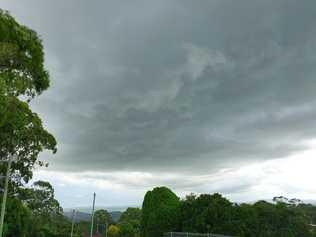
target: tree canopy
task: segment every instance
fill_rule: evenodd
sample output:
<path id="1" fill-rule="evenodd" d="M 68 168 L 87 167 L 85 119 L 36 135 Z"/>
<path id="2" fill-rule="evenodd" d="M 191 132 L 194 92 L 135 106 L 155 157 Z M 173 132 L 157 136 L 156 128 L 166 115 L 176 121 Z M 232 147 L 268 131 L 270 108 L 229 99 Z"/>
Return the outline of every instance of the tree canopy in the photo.
<path id="1" fill-rule="evenodd" d="M 104 209 L 100 209 L 100 210 L 95 211 L 94 215 L 94 219 L 95 223 L 100 223 L 104 224 L 106 223 L 111 224 L 115 223 L 114 222 L 111 215 L 108 211 Z"/>
<path id="2" fill-rule="evenodd" d="M 119 230 L 119 236 L 122 237 L 134 237 L 136 233 L 135 234 L 135 230 L 134 227 L 129 223 L 125 222 L 118 224 Z"/>
<path id="3" fill-rule="evenodd" d="M 43 162 L 37 162 L 38 154 L 44 150 L 50 150 L 56 153 L 56 140 L 49 132 L 44 129 L 42 122 L 38 115 L 31 111 L 28 102 L 48 88 L 49 84 L 49 78 L 48 73 L 44 68 L 44 55 L 42 43 L 36 32 L 16 22 L 14 18 L 7 12 L 0 9 L 0 155 L 1 159 L 7 159 L 13 155 L 18 156 L 18 161 L 12 165 L 12 171 L 16 172 L 15 176 L 17 183 L 21 177 L 26 183 L 32 176 L 32 170 L 36 164 L 43 165 Z"/>
<path id="4" fill-rule="evenodd" d="M 119 223 L 130 223 L 135 229 L 139 229 L 140 227 L 140 223 L 142 215 L 142 210 L 139 208 L 134 208 L 130 207 L 126 209 L 127 210 L 123 212 L 119 219 Z"/>
<path id="5" fill-rule="evenodd" d="M 16 22 L 14 18 L 7 12 L 0 9 L 0 77 L 6 83 L 7 94 L 15 96 L 23 95 L 31 98 L 45 90 L 49 87 L 49 76 L 44 67 L 44 54 L 42 42 L 36 32 Z"/>
<path id="6" fill-rule="evenodd" d="M 115 225 L 110 225 L 108 229 L 107 236 L 110 237 L 120 237 L 120 232 L 119 227 L 118 227 Z"/>
<path id="7" fill-rule="evenodd" d="M 33 170 L 36 165 L 43 166 L 44 162 L 38 160 L 38 155 L 45 150 L 49 150 L 55 153 L 57 149 L 57 144 L 55 138 L 44 128 L 41 120 L 38 115 L 31 110 L 29 105 L 30 101 L 49 87 L 49 76 L 44 67 L 44 52 L 42 42 L 36 32 L 20 24 L 7 12 L 0 9 L 0 160 L 6 160 L 16 158 L 11 167 L 10 184 L 7 205 L 7 209 L 4 221 L 4 234 L 9 237 L 24 236 L 41 237 L 45 236 L 58 237 L 65 236 L 65 232 L 69 233 L 70 223 L 63 217 L 61 208 L 58 202 L 54 197 L 54 189 L 48 182 L 40 181 L 35 182 L 31 187 L 25 187 L 25 184 L 32 178 Z M 0 171 L 3 175 L 7 167 L 3 161 L 0 165 Z M 0 186 L 3 188 L 3 184 L 1 180 Z"/>
<path id="8" fill-rule="evenodd" d="M 36 215 L 47 216 L 51 215 L 52 214 L 60 214 L 62 213 L 62 209 L 59 204 L 57 200 L 55 199 L 54 190 L 51 184 L 47 182 L 43 181 L 35 181 L 31 187 L 32 188 L 27 188 L 23 190 L 23 194 L 20 195 L 20 196 L 22 200 Z"/>
<path id="9" fill-rule="evenodd" d="M 143 212 L 141 225 L 143 237 L 152 236 L 162 237 L 164 232 L 174 231 L 198 233 L 211 233 L 242 237 L 251 237 L 255 236 L 262 237 L 312 237 L 316 236 L 315 229 L 309 225 L 315 220 L 316 212 L 315 206 L 295 201 L 288 202 L 280 201 L 280 198 L 276 203 L 272 203 L 265 201 L 259 201 L 253 204 L 237 204 L 231 202 L 218 193 L 213 194 L 189 195 L 180 201 L 180 206 L 176 205 L 175 196 L 169 189 L 163 188 L 156 188 L 152 191 L 149 191 L 145 196 L 143 204 Z M 169 218 L 168 212 L 165 212 L 167 206 L 172 207 L 178 206 L 173 209 L 173 219 Z"/>
<path id="10" fill-rule="evenodd" d="M 147 192 L 144 198 L 142 209 L 141 231 L 142 237 L 161 237 L 164 232 L 173 231 L 177 231 L 178 220 L 178 216 L 180 205 L 180 199 L 169 189 L 165 187 L 157 187 L 152 190 Z"/>
<path id="11" fill-rule="evenodd" d="M 128 224 L 132 229 L 132 234 L 130 234 L 131 237 L 138 236 L 140 236 L 140 231 L 142 214 L 142 210 L 139 208 L 132 208 L 130 207 L 126 209 L 121 215 L 118 222 L 119 224 L 120 229 L 122 229 L 121 227 L 123 226 L 123 230 L 124 229 L 124 224 Z M 129 229 L 127 228 L 125 228 L 125 229 Z"/>

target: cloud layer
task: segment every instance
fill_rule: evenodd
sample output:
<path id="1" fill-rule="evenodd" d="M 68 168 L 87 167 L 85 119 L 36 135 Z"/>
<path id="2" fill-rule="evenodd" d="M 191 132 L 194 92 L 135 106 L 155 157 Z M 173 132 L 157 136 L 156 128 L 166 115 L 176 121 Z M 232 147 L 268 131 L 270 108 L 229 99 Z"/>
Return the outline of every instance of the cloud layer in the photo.
<path id="1" fill-rule="evenodd" d="M 59 142 L 59 152 L 50 162 L 52 172 L 78 171 L 117 172 L 147 173 L 152 176 L 161 172 L 179 175 L 204 175 L 225 168 L 239 167 L 251 163 L 286 157 L 306 149 L 305 142 L 315 138 L 316 72 L 316 2 L 311 0 L 300 2 L 292 0 L 258 0 L 228 1 L 218 0 L 197 2 L 184 0 L 140 1 L 123 2 L 113 1 L 46 1 L 34 0 L 26 2 L 12 0 L 4 1 L 3 8 L 9 9 L 18 20 L 38 31 L 44 40 L 47 67 L 51 75 L 52 87 L 31 105 L 41 115 L 46 125 L 56 136 Z"/>
<path id="2" fill-rule="evenodd" d="M 264 199 L 270 200 L 275 196 L 285 196 L 291 198 L 300 198 L 306 202 L 315 200 L 316 192 L 314 182 L 316 178 L 316 174 L 314 170 L 316 163 L 315 157 L 316 151 L 314 142 L 308 151 L 292 156 L 286 159 L 275 159 L 253 164 L 245 167 L 234 169 L 224 169 L 208 175 L 189 175 L 165 173 L 127 172 L 122 171 L 110 172 L 86 172 L 78 173 L 49 171 L 49 172 L 42 170 L 35 173 L 35 179 L 49 180 L 54 185 L 57 197 L 61 202 L 64 207 L 74 207 L 83 206 L 91 203 L 92 193 L 97 191 L 97 204 L 105 206 L 117 206 L 121 205 L 140 206 L 145 192 L 155 186 L 168 186 L 182 198 L 191 193 L 210 193 L 219 192 L 234 202 L 251 202 Z"/>

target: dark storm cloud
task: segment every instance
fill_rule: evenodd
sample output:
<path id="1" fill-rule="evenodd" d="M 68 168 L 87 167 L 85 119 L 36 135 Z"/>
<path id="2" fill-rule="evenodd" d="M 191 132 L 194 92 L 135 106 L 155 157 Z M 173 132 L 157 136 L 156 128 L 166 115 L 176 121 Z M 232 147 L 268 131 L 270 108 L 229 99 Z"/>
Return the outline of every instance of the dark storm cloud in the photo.
<path id="1" fill-rule="evenodd" d="M 259 160 L 285 157 L 294 152 L 304 149 L 303 142 L 316 137 L 315 115 L 316 95 L 316 30 L 314 26 L 316 19 L 316 1 L 236 1 L 222 0 L 216 1 L 95 1 L 29 1 L 25 3 L 11 1 L 4 4 L 21 21 L 38 31 L 44 39 L 48 68 L 51 74 L 52 87 L 33 103 L 33 107 L 40 113 L 59 141 L 59 151 L 50 168 L 58 170 L 120 170 L 146 171 L 173 170 L 197 173 Z"/>

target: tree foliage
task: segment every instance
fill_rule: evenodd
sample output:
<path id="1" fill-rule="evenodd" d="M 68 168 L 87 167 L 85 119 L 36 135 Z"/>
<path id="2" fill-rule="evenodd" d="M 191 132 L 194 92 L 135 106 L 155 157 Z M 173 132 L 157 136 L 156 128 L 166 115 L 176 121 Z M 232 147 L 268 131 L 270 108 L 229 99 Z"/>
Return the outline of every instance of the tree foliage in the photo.
<path id="1" fill-rule="evenodd" d="M 48 88 L 49 84 L 48 72 L 44 68 L 44 55 L 42 43 L 36 32 L 22 25 L 18 24 L 10 14 L 0 9 L 0 155 L 1 159 L 7 159 L 13 155 L 18 156 L 18 161 L 12 165 L 12 170 L 15 174 L 15 181 L 19 182 L 22 177 L 26 183 L 32 176 L 32 170 L 36 164 L 42 165 L 42 162 L 37 162 L 38 154 L 44 150 L 51 150 L 56 153 L 56 141 L 54 137 L 44 129 L 42 122 L 38 115 L 31 111 L 28 102 Z M 4 167 L 0 167 L 2 172 Z"/>
<path id="2" fill-rule="evenodd" d="M 104 209 L 100 209 L 100 210 L 95 211 L 94 216 L 94 222 L 97 223 L 105 224 L 105 223 L 109 224 L 113 224 L 114 222 L 111 215 L 108 211 Z"/>
<path id="3" fill-rule="evenodd" d="M 249 237 L 253 236 L 264 237 L 269 237 L 286 236 L 291 237 L 306 236 L 313 236 L 309 226 L 310 218 L 303 210 L 300 205 L 295 205 L 279 202 L 275 204 L 264 201 L 260 201 L 253 204 L 235 204 L 218 194 L 208 195 L 210 194 L 203 194 L 197 197 L 193 195 L 189 196 L 181 202 L 181 231 L 208 233 L 214 233 L 225 234 L 234 236 Z"/>
<path id="4" fill-rule="evenodd" d="M 161 237 L 164 232 L 170 231 L 174 231 L 177 229 L 178 221 L 178 216 L 180 205 L 180 201 L 178 197 L 169 189 L 165 187 L 159 187 L 147 192 L 144 198 L 142 209 L 141 231 L 142 237 Z"/>
<path id="5" fill-rule="evenodd" d="M 315 228 L 311 227 L 309 223 L 315 223 L 316 207 L 309 204 L 304 204 L 296 199 L 288 199 L 292 202 L 285 202 L 278 198 L 276 203 L 271 203 L 264 201 L 259 201 L 253 204 L 239 204 L 233 203 L 219 194 L 202 194 L 198 196 L 193 194 L 188 195 L 186 198 L 180 201 L 180 206 L 174 209 L 173 215 L 174 219 L 168 218 L 168 214 L 165 214 L 165 205 L 172 206 L 170 203 L 174 202 L 175 195 L 169 190 L 164 188 L 157 188 L 152 191 L 147 192 L 144 199 L 143 206 L 143 212 L 141 224 L 142 234 L 143 237 L 152 236 L 162 237 L 164 232 L 173 231 L 200 233 L 211 233 L 242 237 L 298 237 L 302 236 L 307 237 L 315 237 L 316 233 Z M 175 221 L 177 217 L 179 221 Z"/>
<path id="6" fill-rule="evenodd" d="M 5 226 L 4 230 L 5 236 L 38 237 L 59 237 L 68 235 L 70 223 L 63 217 L 61 209 L 57 201 L 54 197 L 54 191 L 51 185 L 47 182 L 41 181 L 35 182 L 31 188 L 25 188 L 24 186 L 32 177 L 33 170 L 36 165 L 43 166 L 44 162 L 38 160 L 38 155 L 44 150 L 50 150 L 54 153 L 57 151 L 55 138 L 45 129 L 39 116 L 30 109 L 29 102 L 36 96 L 40 94 L 49 87 L 49 76 L 44 67 L 44 53 L 42 43 L 36 32 L 16 22 L 14 18 L 7 12 L 0 9 L 0 159 L 7 160 L 13 157 L 17 158 L 11 167 L 11 175 L 5 220 Z M 0 163 L 0 171 L 3 175 L 6 169 L 6 163 Z M 3 188 L 3 182 L 0 187 Z"/>
<path id="7" fill-rule="evenodd" d="M 111 215 L 108 211 L 104 209 L 100 209 L 100 210 L 95 211 L 94 216 L 94 224 L 93 231 L 94 233 L 98 232 L 105 233 L 106 229 L 106 226 L 108 226 L 112 224 L 114 224 L 114 222 Z"/>
<path id="8" fill-rule="evenodd" d="M 62 213 L 62 209 L 59 204 L 54 195 L 54 190 L 51 184 L 45 181 L 37 181 L 35 182 L 34 182 L 31 188 L 25 188 L 20 196 L 20 197 L 25 204 L 37 215 L 44 216 L 48 216 L 54 214 L 60 214 Z"/>
<path id="9" fill-rule="evenodd" d="M 29 236 L 36 237 L 59 237 L 66 236 L 70 233 L 71 223 L 64 217 L 58 201 L 54 197 L 54 191 L 51 185 L 47 182 L 41 181 L 36 181 L 32 187 L 25 190 L 18 196 L 9 198 L 7 204 L 7 208 L 5 220 L 4 231 L 5 236 L 12 237 L 22 236 L 29 237 Z"/>
<path id="10" fill-rule="evenodd" d="M 70 231 L 70 222 L 63 216 L 62 209 L 59 204 L 57 200 L 55 199 L 54 190 L 50 183 L 43 181 L 37 181 L 29 188 L 24 189 L 19 196 L 23 203 L 32 213 L 31 220 L 33 222 L 32 227 L 30 230 L 30 236 L 37 237 L 46 236 L 50 236 L 54 237 L 63 236 Z"/>
<path id="11" fill-rule="evenodd" d="M 32 98 L 48 88 L 49 86 L 49 77 L 48 73 L 44 68 L 44 55 L 42 43 L 36 32 L 16 22 L 14 18 L 7 12 L 0 9 L 0 74 L 1 80 L 7 85 L 7 95 L 19 96 L 22 95 Z"/>
<path id="12" fill-rule="evenodd" d="M 23 236 L 28 236 L 27 233 L 30 233 L 31 223 L 32 225 L 32 218 L 31 220 L 32 215 L 30 210 L 26 207 L 23 204 L 19 199 L 15 198 L 10 198 L 7 202 L 7 212 L 5 221 L 4 226 L 4 236 L 10 237 Z M 2 201 L 2 196 L 0 196 L 0 197 Z"/>
<path id="13" fill-rule="evenodd" d="M 39 117 L 30 110 L 29 105 L 25 102 L 21 101 L 16 97 L 8 97 L 6 100 L 6 110 L 0 110 L 0 156 L 5 159 L 7 159 L 13 154 L 18 156 L 18 161 L 12 164 L 12 167 L 17 183 L 21 177 L 26 183 L 32 176 L 32 170 L 36 164 L 43 164 L 36 162 L 39 154 L 41 152 L 45 149 L 56 151 L 56 142 L 53 136 L 45 130 Z"/>
<path id="14" fill-rule="evenodd" d="M 233 205 L 228 200 L 224 198 L 219 194 L 216 193 L 212 195 L 207 194 L 203 194 L 198 197 L 192 195 L 188 196 L 186 200 L 181 202 L 180 217 L 181 215 L 181 229 L 186 232 L 213 233 L 224 233 L 229 230 L 232 218 L 233 212 Z"/>
<path id="15" fill-rule="evenodd" d="M 128 223 L 132 225 L 135 230 L 140 230 L 140 224 L 142 216 L 142 210 L 139 208 L 132 208 L 130 207 L 125 210 L 120 217 L 119 222 L 120 223 Z"/>
<path id="16" fill-rule="evenodd" d="M 107 236 L 110 237 L 120 237 L 119 234 L 120 236 L 120 231 L 118 226 L 114 225 L 110 225 L 108 229 Z"/>
<path id="17" fill-rule="evenodd" d="M 119 237 L 135 237 L 135 230 L 133 226 L 129 223 L 125 222 L 118 224 L 119 232 Z"/>

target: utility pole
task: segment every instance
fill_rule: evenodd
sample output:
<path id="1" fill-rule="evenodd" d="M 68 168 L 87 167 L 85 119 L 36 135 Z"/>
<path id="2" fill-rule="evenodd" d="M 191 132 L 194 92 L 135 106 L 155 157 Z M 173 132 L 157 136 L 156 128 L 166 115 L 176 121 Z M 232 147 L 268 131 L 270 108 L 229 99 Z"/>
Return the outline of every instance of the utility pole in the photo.
<path id="1" fill-rule="evenodd" d="M 93 237 L 93 231 L 94 217 L 95 202 L 96 193 L 94 193 L 93 198 L 93 205 L 92 209 L 91 222 L 90 237 Z"/>
<path id="2" fill-rule="evenodd" d="M 4 191 L 2 203 L 1 209 L 0 224 L 0 237 L 4 236 L 3 235 L 4 215 L 5 216 L 6 203 L 8 190 L 8 185 L 10 174 L 11 165 L 13 158 L 14 157 L 10 157 L 8 161 L 5 162 L 8 162 L 6 175 L 5 178 Z"/>
<path id="3" fill-rule="evenodd" d="M 108 229 L 108 222 L 106 222 L 105 225 L 106 226 L 105 237 L 107 237 Z"/>
<path id="4" fill-rule="evenodd" d="M 75 209 L 73 210 L 72 219 L 71 234 L 70 236 L 73 237 L 73 233 L 75 221 L 76 215 L 76 210 Z"/>

